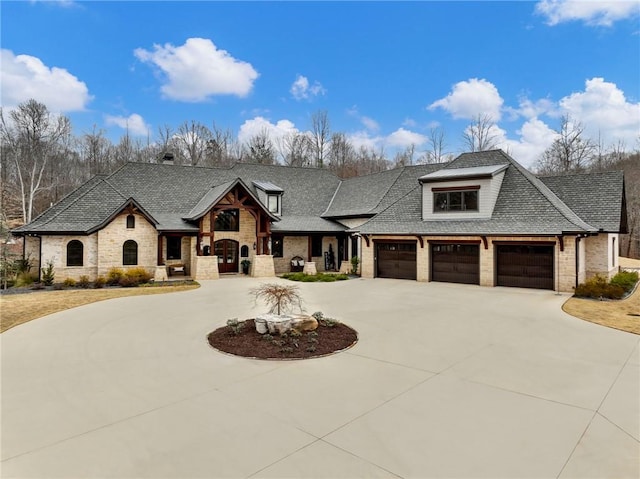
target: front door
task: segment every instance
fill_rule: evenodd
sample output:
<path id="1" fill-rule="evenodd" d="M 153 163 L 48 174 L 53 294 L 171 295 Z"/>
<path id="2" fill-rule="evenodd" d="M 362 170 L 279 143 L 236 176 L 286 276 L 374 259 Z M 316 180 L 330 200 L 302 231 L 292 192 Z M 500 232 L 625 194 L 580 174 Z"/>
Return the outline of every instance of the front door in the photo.
<path id="1" fill-rule="evenodd" d="M 236 273 L 239 271 L 238 266 L 238 243 L 237 241 L 225 239 L 214 242 L 214 253 L 218 258 L 218 265 L 219 273 L 227 273 L 232 272 Z"/>

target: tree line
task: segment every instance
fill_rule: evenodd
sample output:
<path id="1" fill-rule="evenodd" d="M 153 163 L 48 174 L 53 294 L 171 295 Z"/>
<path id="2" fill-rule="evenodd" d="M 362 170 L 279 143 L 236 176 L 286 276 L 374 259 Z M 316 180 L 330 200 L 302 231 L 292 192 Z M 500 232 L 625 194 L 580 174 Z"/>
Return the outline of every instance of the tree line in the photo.
<path id="1" fill-rule="evenodd" d="M 94 126 L 90 132 L 75 135 L 68 117 L 51 113 L 46 105 L 31 99 L 8 111 L 0 110 L 0 198 L 2 213 L 1 224 L 5 230 L 8 223 L 14 225 L 29 222 L 40 213 L 95 175 L 108 174 L 127 162 L 161 162 L 170 154 L 175 164 L 210 167 L 227 167 L 239 162 L 266 164 L 279 164 L 301 167 L 326 168 L 343 178 L 375 173 L 399 166 L 450 161 L 454 156 L 448 151 L 445 132 L 440 127 L 429 130 L 425 150 L 418 151 L 416 145 L 411 145 L 389 156 L 383 147 L 355 146 L 344 132 L 332 131 L 327 111 L 318 111 L 311 115 L 308 131 L 294 131 L 274 139 L 265 128 L 241 143 L 232 130 L 222 128 L 214 123 L 209 126 L 197 121 L 186 121 L 175 127 L 165 125 L 159 128 L 156 140 L 135 138 L 126 132 L 116 144 L 108 138 L 105 131 Z M 584 125 L 563 116 L 553 143 L 536 162 L 535 168 L 539 174 L 559 174 L 620 169 L 625 170 L 631 239 L 623 240 L 623 254 L 640 255 L 640 151 L 629 151 L 622 142 L 608 147 L 585 136 Z M 479 114 L 464 130 L 461 140 L 465 151 L 483 151 L 497 148 L 500 142 L 492 117 Z"/>

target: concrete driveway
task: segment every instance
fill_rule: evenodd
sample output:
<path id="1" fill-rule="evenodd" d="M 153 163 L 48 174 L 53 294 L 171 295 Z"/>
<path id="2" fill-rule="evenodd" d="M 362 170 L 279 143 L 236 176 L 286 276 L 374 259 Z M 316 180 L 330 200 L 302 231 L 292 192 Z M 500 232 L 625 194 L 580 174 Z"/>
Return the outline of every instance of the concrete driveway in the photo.
<path id="1" fill-rule="evenodd" d="M 246 320 L 264 309 L 255 305 L 246 291 L 264 281 L 235 277 L 204 283 L 199 290 L 167 295 L 125 298 L 83 306 L 20 326 L 0 335 L 2 367 L 1 470 L 2 478 L 139 478 L 314 477 L 605 478 L 636 478 L 640 475 L 639 336 L 587 323 L 564 314 L 560 308 L 566 297 L 550 292 L 378 279 L 319 284 L 300 284 L 308 313 L 320 310 L 353 326 L 360 334 L 359 344 L 344 353 L 314 360 L 281 362 L 250 360 L 221 354 L 209 348 L 205 335 L 233 317 Z"/>

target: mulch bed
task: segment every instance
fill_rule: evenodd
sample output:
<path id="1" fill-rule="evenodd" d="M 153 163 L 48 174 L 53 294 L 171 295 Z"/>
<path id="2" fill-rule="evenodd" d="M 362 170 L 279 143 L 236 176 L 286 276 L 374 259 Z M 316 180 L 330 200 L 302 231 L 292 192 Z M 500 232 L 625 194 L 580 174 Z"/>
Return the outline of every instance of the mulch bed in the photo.
<path id="1" fill-rule="evenodd" d="M 284 336 L 274 334 L 271 338 L 256 331 L 253 318 L 242 322 L 243 328 L 236 336 L 228 325 L 217 329 L 208 335 L 208 342 L 213 348 L 226 353 L 244 357 L 260 359 L 304 359 L 327 355 L 351 347 L 357 340 L 357 332 L 351 328 L 341 323 L 331 326 L 320 324 L 314 332 L 303 332 L 301 336 L 295 338 L 288 334 Z"/>

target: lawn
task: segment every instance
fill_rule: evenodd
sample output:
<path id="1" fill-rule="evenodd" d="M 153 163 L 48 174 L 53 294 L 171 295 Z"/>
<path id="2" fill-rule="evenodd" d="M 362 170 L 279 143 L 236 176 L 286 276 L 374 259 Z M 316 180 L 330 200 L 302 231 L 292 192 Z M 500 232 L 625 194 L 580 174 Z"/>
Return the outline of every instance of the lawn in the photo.
<path id="1" fill-rule="evenodd" d="M 41 291 L 0 296 L 0 333 L 16 326 L 40 317 L 75 307 L 99 301 L 116 298 L 143 295 L 162 294 L 189 290 L 197 288 L 198 284 L 183 285 L 172 286 L 124 288 L 89 290 L 84 289 L 55 291 Z"/>

